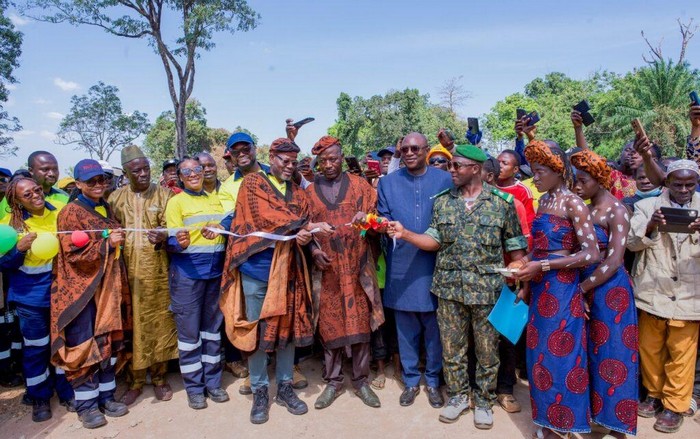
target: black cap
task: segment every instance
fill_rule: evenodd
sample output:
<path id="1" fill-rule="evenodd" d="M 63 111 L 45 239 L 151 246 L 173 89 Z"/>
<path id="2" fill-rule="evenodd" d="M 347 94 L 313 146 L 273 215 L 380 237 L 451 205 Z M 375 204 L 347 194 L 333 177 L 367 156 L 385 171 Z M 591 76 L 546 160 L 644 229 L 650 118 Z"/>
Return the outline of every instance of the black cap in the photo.
<path id="1" fill-rule="evenodd" d="M 163 163 L 162 169 L 165 170 L 167 167 L 172 166 L 177 166 L 179 163 L 180 162 L 176 159 L 167 159 L 169 160 L 165 160 Z"/>

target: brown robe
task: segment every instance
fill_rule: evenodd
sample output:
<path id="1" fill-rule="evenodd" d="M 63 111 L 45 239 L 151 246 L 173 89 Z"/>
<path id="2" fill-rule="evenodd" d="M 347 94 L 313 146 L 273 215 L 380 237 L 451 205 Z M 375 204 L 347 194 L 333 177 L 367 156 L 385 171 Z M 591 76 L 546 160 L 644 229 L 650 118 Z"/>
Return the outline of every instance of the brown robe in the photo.
<path id="1" fill-rule="evenodd" d="M 99 232 L 90 232 L 90 242 L 80 249 L 73 245 L 70 234 L 58 234 L 60 246 L 58 255 L 53 265 L 54 279 L 51 290 L 51 362 L 66 371 L 68 381 L 78 381 L 91 375 L 104 362 L 109 362 L 111 357 L 124 348 L 125 332 L 131 328 L 130 296 L 123 257 L 116 257 L 120 253 L 109 249 L 108 240 Z M 76 230 L 114 229 L 121 227 L 107 208 L 108 218 L 104 217 L 77 199 L 64 207 L 58 215 L 57 231 Z M 66 346 L 65 329 L 85 308 L 91 300 L 95 301 L 97 311 L 93 337 L 77 346 L 71 347 Z"/>
<path id="2" fill-rule="evenodd" d="M 302 250 L 294 240 L 276 243 L 271 268 L 268 286 L 259 320 L 247 321 L 239 267 L 253 255 L 268 248 L 273 241 L 257 237 L 237 238 L 229 237 L 224 268 L 220 306 L 224 315 L 227 336 L 234 346 L 245 352 L 252 352 L 261 349 L 269 353 L 293 341 L 298 347 L 313 344 L 313 331 L 311 297 L 311 290 L 307 274 L 307 264 Z M 257 231 L 291 236 L 307 224 L 309 208 L 307 196 L 303 190 L 291 182 L 287 182 L 286 194 L 281 194 L 264 175 L 257 173 L 245 176 L 238 195 L 231 232 L 242 235 Z"/>
<path id="3" fill-rule="evenodd" d="M 338 198 L 334 203 L 326 199 L 319 183 L 321 177 L 317 177 L 316 182 L 307 188 L 311 207 L 310 222 L 326 222 L 337 227 L 333 234 L 325 237 L 317 236 L 315 240 L 332 261 L 329 268 L 323 271 L 314 266 L 313 273 L 313 290 L 314 308 L 318 310 L 318 328 L 324 346 L 330 350 L 358 343 L 370 342 L 371 331 L 375 330 L 385 321 L 376 276 L 376 266 L 369 243 L 370 237 L 363 238 L 357 229 L 344 225 L 351 222 L 358 211 L 367 213 L 376 212 L 377 193 L 365 179 L 344 172 L 340 177 Z"/>

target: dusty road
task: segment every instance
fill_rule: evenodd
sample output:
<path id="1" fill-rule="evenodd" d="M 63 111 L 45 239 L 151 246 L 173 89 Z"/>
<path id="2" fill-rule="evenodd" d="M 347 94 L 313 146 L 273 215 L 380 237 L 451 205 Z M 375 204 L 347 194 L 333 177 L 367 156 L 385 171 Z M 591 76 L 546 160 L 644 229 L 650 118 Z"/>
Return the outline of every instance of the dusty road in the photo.
<path id="1" fill-rule="evenodd" d="M 455 424 L 448 425 L 438 422 L 439 410 L 429 407 L 426 394 L 422 392 L 412 407 L 400 407 L 398 401 L 401 389 L 398 383 L 388 377 L 386 388 L 377 392 L 382 402 L 382 407 L 378 409 L 367 408 L 351 391 L 346 391 L 327 409 L 319 411 L 313 408 L 313 403 L 323 387 L 320 377 L 320 362 L 311 358 L 301 364 L 310 382 L 309 387 L 299 392 L 300 396 L 310 407 L 309 413 L 302 416 L 293 416 L 280 406 L 272 404 L 269 423 L 258 426 L 252 425 L 248 420 L 252 397 L 238 395 L 238 388 L 242 380 L 237 380 L 225 372 L 224 385 L 231 396 L 231 401 L 221 404 L 209 403 L 209 407 L 201 412 L 189 409 L 179 376 L 170 374 L 170 381 L 175 391 L 173 401 L 159 402 L 153 396 L 152 388 L 148 386 L 127 415 L 121 418 L 109 418 L 109 424 L 97 430 L 83 429 L 75 414 L 68 413 L 53 399 L 53 419 L 40 424 L 31 422 L 31 408 L 19 404 L 22 391 L 3 389 L 0 394 L 0 438 L 75 438 L 160 438 L 164 439 L 207 438 L 414 438 L 496 437 L 512 439 L 531 436 L 535 428 L 530 421 L 528 389 L 522 382 L 516 386 L 516 395 L 526 409 L 521 413 L 510 415 L 498 407 L 494 408 L 495 426 L 491 431 L 479 431 L 474 428 L 472 413 L 467 413 Z M 686 418 L 680 432 L 674 435 L 663 435 L 652 430 L 653 420 L 640 418 L 639 438 L 700 438 L 700 414 L 691 419 Z M 589 434 L 585 438 L 600 438 L 602 434 Z M 124 390 L 121 383 L 118 395 Z"/>

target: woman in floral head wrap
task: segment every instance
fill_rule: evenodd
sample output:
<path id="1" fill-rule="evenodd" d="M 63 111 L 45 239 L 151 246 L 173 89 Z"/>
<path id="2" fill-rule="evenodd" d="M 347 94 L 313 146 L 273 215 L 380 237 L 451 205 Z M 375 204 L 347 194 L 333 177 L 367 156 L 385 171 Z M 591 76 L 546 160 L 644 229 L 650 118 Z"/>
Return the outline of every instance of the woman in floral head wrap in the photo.
<path id="1" fill-rule="evenodd" d="M 587 207 L 580 198 L 570 191 L 571 171 L 564 152 L 553 142 L 532 140 L 524 151 L 534 173 L 534 183 L 538 190 L 545 193 L 540 199 L 537 214 L 532 227 L 533 251 L 523 259 L 511 263 L 509 267 L 518 269 L 514 276 L 519 280 L 528 281 L 518 295 L 530 302 L 527 330 L 527 360 L 533 420 L 539 427 L 534 437 L 543 438 L 549 435 L 568 436 L 570 432 L 590 432 L 589 417 L 590 401 L 586 350 L 585 307 L 579 288 L 579 268 L 598 262 L 599 256 L 595 233 Z"/>
<path id="2" fill-rule="evenodd" d="M 609 190 L 612 184 L 611 171 L 605 159 L 592 151 L 586 149 L 571 156 L 571 162 L 576 170 L 575 192 L 584 200 L 591 200 L 589 208 L 602 257 L 601 263 L 586 267 L 582 272 L 579 290 L 584 296 L 590 309 L 588 346 L 589 374 L 591 393 L 591 412 L 593 421 L 618 433 L 635 435 L 637 423 L 638 388 L 637 315 L 631 282 L 623 263 L 626 241 L 630 226 L 628 210 Z M 616 388 L 613 393 L 608 392 L 613 377 Z"/>

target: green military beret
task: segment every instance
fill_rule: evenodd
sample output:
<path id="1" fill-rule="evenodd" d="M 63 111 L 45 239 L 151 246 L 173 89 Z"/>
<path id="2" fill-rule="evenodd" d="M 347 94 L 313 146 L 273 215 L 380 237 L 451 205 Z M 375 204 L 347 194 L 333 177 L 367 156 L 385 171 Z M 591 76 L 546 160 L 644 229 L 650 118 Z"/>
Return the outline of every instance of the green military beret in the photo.
<path id="1" fill-rule="evenodd" d="M 476 146 L 472 145 L 457 145 L 454 150 L 454 155 L 455 155 L 470 159 L 475 161 L 481 163 L 485 162 L 488 158 L 486 154 L 482 150 Z"/>

